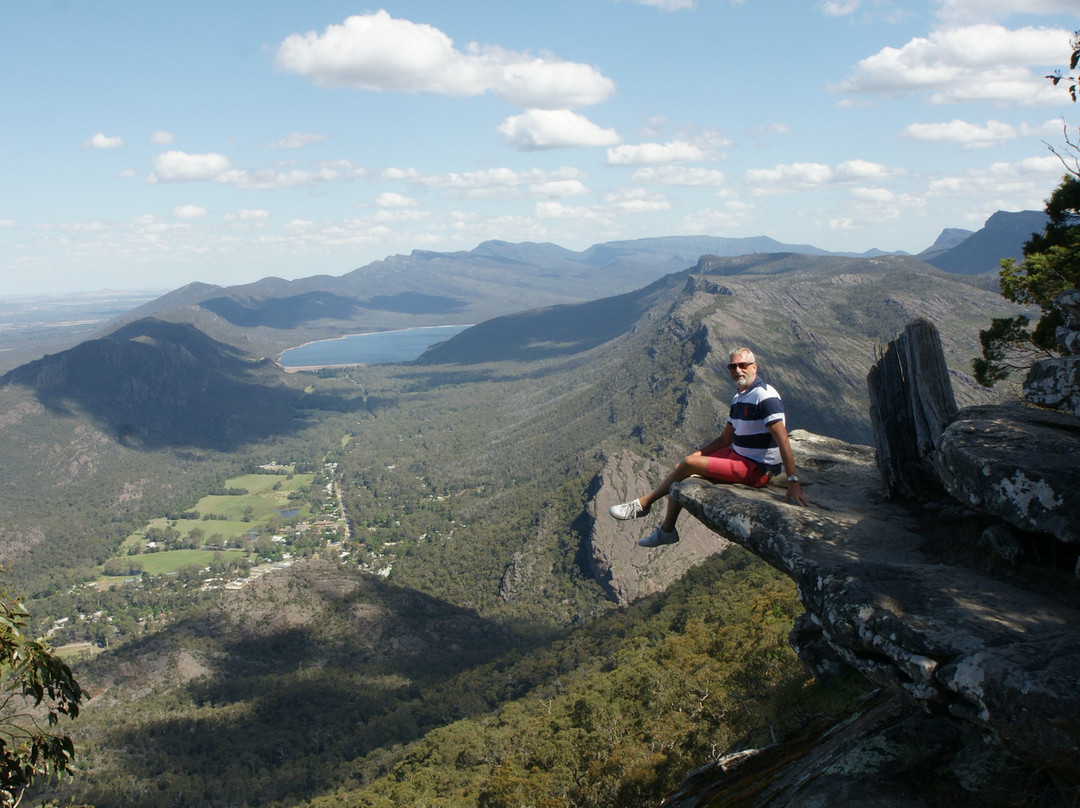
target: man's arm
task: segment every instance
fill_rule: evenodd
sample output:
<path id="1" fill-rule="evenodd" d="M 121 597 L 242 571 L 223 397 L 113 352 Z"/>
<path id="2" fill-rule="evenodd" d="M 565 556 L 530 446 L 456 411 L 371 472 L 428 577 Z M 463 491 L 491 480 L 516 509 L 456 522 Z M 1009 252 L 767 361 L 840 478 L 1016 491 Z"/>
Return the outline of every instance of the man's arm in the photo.
<path id="1" fill-rule="evenodd" d="M 779 450 L 784 471 L 789 478 L 797 474 L 797 468 L 785 424 L 781 419 L 767 425 Z M 803 493 L 799 482 L 789 480 L 786 497 L 787 501 L 806 506 L 811 505 Z"/>

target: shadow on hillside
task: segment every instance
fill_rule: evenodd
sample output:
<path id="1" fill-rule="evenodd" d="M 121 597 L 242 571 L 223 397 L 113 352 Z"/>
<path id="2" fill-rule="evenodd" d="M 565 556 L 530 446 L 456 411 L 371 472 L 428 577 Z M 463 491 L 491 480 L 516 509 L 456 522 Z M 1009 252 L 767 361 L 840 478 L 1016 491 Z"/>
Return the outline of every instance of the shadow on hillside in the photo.
<path id="1" fill-rule="evenodd" d="M 269 360 L 251 361 L 231 346 L 213 340 L 193 326 L 147 319 L 132 323 L 104 338 L 85 342 L 69 350 L 19 367 L 0 379 L 0 384 L 21 384 L 31 388 L 44 407 L 60 417 L 85 413 L 105 432 L 127 446 L 146 449 L 182 446 L 229 450 L 253 441 L 298 432 L 308 424 L 306 412 L 317 410 L 349 412 L 364 408 L 363 399 L 329 394 L 309 394 L 292 386 L 283 371 Z"/>
<path id="2" fill-rule="evenodd" d="M 636 326 L 645 312 L 655 303 L 654 293 L 668 284 L 658 282 L 643 290 L 584 303 L 560 305 L 487 320 L 429 349 L 414 364 L 420 365 L 443 364 L 469 365 L 500 361 L 531 362 L 580 354 L 619 337 Z"/>
<path id="3" fill-rule="evenodd" d="M 453 297 L 412 292 L 404 292 L 391 295 L 381 295 L 365 300 L 325 291 L 313 291 L 287 297 L 241 298 L 226 295 L 203 301 L 198 305 L 236 326 L 247 328 L 264 327 L 288 331 L 319 320 L 356 320 L 363 309 L 408 314 L 452 314 L 465 310 L 465 301 Z"/>
<path id="4" fill-rule="evenodd" d="M 184 649 L 197 648 L 195 658 L 214 667 L 214 673 L 142 699 L 127 721 L 113 723 L 101 748 L 126 751 L 114 760 L 120 769 L 100 794 L 81 793 L 78 798 L 114 804 L 116 795 L 103 791 L 122 781 L 153 789 L 146 806 L 173 804 L 181 795 L 191 802 L 195 795 L 209 804 L 227 804 L 230 794 L 242 792 L 247 805 L 306 799 L 356 777 L 357 761 L 373 751 L 414 741 L 434 727 L 491 709 L 478 694 L 501 690 L 500 698 L 521 695 L 495 671 L 482 669 L 473 676 L 466 674 L 511 650 L 515 643 L 507 630 L 464 609 L 368 575 L 317 562 L 270 575 L 227 597 L 218 615 L 185 622 L 169 634 L 178 644 L 163 650 L 161 635 L 129 646 L 93 664 L 155 678 L 150 682 L 120 682 L 125 693 L 162 681 L 143 660 L 168 658 L 172 670 Z M 109 721 L 100 714 L 88 720 Z"/>

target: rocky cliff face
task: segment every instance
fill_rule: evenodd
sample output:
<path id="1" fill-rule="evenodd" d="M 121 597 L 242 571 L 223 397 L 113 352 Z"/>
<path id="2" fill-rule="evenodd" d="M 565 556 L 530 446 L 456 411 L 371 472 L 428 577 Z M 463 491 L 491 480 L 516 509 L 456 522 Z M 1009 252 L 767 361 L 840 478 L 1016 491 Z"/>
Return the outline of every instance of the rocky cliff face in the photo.
<path id="1" fill-rule="evenodd" d="M 688 479 L 671 494 L 710 529 L 760 556 L 796 580 L 806 612 L 791 632 L 792 644 L 819 675 L 829 676 L 846 667 L 856 668 L 881 687 L 880 699 L 840 726 L 832 726 L 815 735 L 714 763 L 693 775 L 667 805 L 791 806 L 833 804 L 914 805 L 993 805 L 1018 796 L 1021 779 L 1049 775 L 1059 791 L 1053 798 L 1028 794 L 1029 804 L 1070 804 L 1080 786 L 1074 761 L 1080 758 L 1080 586 L 1075 575 L 1080 504 L 1074 461 L 1080 451 L 1080 419 L 1020 407 L 962 410 L 940 424 L 935 442 L 918 458 L 931 477 L 917 500 L 886 497 L 874 451 L 796 430 L 791 437 L 813 507 L 806 509 L 785 504 L 782 489 L 752 490 Z M 926 780 L 917 788 L 910 777 L 917 771 Z"/>

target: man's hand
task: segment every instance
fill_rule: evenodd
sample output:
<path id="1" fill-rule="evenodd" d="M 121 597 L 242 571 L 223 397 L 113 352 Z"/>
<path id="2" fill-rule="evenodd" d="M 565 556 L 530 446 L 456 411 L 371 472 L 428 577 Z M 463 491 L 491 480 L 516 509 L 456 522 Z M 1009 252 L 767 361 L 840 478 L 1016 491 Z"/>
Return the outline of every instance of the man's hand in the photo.
<path id="1" fill-rule="evenodd" d="M 810 507 L 810 503 L 802 491 L 800 482 L 789 482 L 787 488 L 786 497 L 786 501 L 802 506 Z"/>

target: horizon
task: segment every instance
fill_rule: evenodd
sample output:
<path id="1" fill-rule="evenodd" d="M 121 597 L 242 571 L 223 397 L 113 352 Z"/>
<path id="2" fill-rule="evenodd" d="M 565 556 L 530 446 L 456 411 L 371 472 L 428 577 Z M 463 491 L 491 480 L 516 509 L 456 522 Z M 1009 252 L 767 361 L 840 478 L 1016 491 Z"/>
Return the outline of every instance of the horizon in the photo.
<path id="1" fill-rule="evenodd" d="M 181 288 L 194 282 L 233 287 L 271 277 L 339 276 L 373 262 L 418 250 L 466 252 L 487 241 L 553 243 L 575 252 L 608 241 L 719 233 L 717 238 L 767 237 L 835 252 L 922 252 L 946 229 L 978 230 L 994 211 L 1040 210 L 1066 171 L 1053 152 L 1080 118 L 1080 109 L 1045 77 L 1068 66 L 1070 36 L 1080 27 L 1080 7 L 1070 0 L 1032 0 L 1022 12 L 983 0 L 927 0 L 903 5 L 837 0 L 783 9 L 782 26 L 765 4 L 711 0 L 567 0 L 488 7 L 401 0 L 367 13 L 338 0 L 311 7 L 270 7 L 244 0 L 221 6 L 200 0 L 176 8 L 118 0 L 111 14 L 73 4 L 14 6 L 4 12 L 12 38 L 4 87 L 10 110 L 0 195 L 0 272 L 4 297 Z"/>

